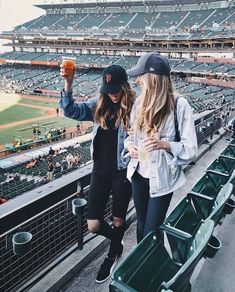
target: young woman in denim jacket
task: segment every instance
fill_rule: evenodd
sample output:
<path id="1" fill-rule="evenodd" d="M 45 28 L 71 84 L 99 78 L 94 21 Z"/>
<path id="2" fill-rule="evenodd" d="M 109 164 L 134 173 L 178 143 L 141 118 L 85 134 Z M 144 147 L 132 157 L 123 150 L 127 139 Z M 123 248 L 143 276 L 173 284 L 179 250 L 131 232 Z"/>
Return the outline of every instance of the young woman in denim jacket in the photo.
<path id="1" fill-rule="evenodd" d="M 91 98 L 86 102 L 82 103 L 76 103 L 73 98 L 72 93 L 72 87 L 73 77 L 66 77 L 65 69 L 61 68 L 61 75 L 65 80 L 65 87 L 61 94 L 61 99 L 60 104 L 64 111 L 65 116 L 81 121 L 94 121 L 94 125 L 92 134 L 91 153 L 94 162 L 88 198 L 88 229 L 92 232 L 102 235 L 111 240 L 109 252 L 97 275 L 96 282 L 101 283 L 108 279 L 116 262 L 117 258 L 122 254 L 123 246 L 121 242 L 124 235 L 125 227 L 125 218 L 131 194 L 131 187 L 130 183 L 126 178 L 126 171 L 128 160 L 121 160 L 121 154 L 124 148 L 124 141 L 129 123 L 131 109 L 134 102 L 135 94 L 127 81 L 127 75 L 125 70 L 121 66 L 113 65 L 107 68 L 103 71 L 102 84 L 99 97 Z M 112 207 L 113 229 L 104 219 L 104 215 L 105 207 L 111 192 L 112 192 L 113 203 Z"/>
<path id="2" fill-rule="evenodd" d="M 185 177 L 181 166 L 192 161 L 197 152 L 197 142 L 193 118 L 191 109 L 187 101 L 183 98 L 178 98 L 177 109 L 177 114 L 178 128 L 180 135 L 180 141 L 176 141 L 176 136 L 174 114 L 175 97 L 173 93 L 173 89 L 170 77 L 170 67 L 167 58 L 157 53 L 150 52 L 140 57 L 137 66 L 127 71 L 128 76 L 138 76 L 136 81 L 141 87 L 141 92 L 132 109 L 131 118 L 132 134 L 125 141 L 125 147 L 131 157 L 127 172 L 127 177 L 132 183 L 133 196 L 137 215 L 137 240 L 138 242 L 153 229 L 162 237 L 158 227 L 163 223 L 174 191 L 182 186 L 185 182 Z"/>

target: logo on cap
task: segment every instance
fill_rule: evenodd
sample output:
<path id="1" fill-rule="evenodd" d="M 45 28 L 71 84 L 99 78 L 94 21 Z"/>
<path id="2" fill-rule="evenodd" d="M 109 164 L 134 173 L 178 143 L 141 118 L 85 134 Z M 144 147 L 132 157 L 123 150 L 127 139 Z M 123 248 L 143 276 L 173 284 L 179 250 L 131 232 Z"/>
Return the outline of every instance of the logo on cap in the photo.
<path id="1" fill-rule="evenodd" d="M 112 75 L 110 74 L 106 74 L 105 78 L 107 83 L 111 82 L 112 78 Z"/>

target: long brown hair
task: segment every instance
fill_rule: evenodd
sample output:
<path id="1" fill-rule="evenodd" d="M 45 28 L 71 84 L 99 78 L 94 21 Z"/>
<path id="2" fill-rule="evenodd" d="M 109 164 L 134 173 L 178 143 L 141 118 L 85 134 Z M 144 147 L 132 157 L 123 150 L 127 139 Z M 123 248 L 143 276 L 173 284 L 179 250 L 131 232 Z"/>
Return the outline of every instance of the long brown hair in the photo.
<path id="1" fill-rule="evenodd" d="M 139 95 L 140 101 L 140 107 L 137 116 L 134 128 L 138 131 L 142 131 L 148 135 L 151 135 L 162 130 L 169 115 L 172 111 L 174 107 L 174 99 L 173 88 L 172 83 L 170 77 L 166 76 L 159 75 L 147 73 L 140 77 L 143 81 L 141 94 Z"/>
<path id="2" fill-rule="evenodd" d="M 136 94 L 134 90 L 131 88 L 128 82 L 127 82 L 122 85 L 122 94 L 120 99 L 120 103 L 115 112 L 115 128 L 119 128 L 118 127 L 120 123 L 121 123 L 126 131 L 127 130 L 129 126 L 130 116 L 131 110 L 134 103 L 135 98 Z M 113 114 L 112 110 L 110 106 L 110 102 L 112 102 L 108 96 L 104 94 L 100 94 L 94 116 L 94 120 L 99 124 L 101 128 L 106 129 L 108 129 L 107 124 L 107 119 Z"/>

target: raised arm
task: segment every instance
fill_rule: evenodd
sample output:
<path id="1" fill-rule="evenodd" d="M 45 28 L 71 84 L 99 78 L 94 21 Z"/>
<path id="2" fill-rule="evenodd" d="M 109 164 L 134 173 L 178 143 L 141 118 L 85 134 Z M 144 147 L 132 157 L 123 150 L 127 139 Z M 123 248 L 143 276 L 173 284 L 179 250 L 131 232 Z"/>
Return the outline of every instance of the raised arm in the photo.
<path id="1" fill-rule="evenodd" d="M 72 76 L 67 76 L 67 75 L 64 68 L 61 68 L 60 74 L 63 79 L 64 77 L 64 88 L 62 92 L 61 91 L 60 107 L 64 110 L 64 114 L 65 116 L 76 120 L 85 121 L 93 121 L 93 115 L 97 102 L 98 98 L 90 98 L 87 102 L 77 103 L 74 100 L 72 91 L 73 85 L 74 74 L 73 72 Z"/>

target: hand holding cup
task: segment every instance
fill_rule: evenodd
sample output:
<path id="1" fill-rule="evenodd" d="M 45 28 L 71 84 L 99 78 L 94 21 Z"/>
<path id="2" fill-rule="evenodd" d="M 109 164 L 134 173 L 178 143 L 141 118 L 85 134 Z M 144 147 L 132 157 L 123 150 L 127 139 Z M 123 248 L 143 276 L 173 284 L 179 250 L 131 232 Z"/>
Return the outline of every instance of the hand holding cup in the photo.
<path id="1" fill-rule="evenodd" d="M 60 74 L 65 80 L 65 89 L 66 91 L 70 91 L 72 86 L 74 76 L 76 69 L 76 59 L 71 57 L 62 57 L 62 61 L 60 67 Z"/>

